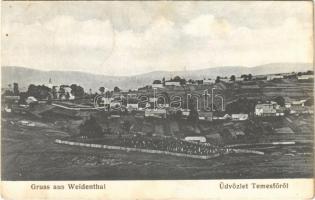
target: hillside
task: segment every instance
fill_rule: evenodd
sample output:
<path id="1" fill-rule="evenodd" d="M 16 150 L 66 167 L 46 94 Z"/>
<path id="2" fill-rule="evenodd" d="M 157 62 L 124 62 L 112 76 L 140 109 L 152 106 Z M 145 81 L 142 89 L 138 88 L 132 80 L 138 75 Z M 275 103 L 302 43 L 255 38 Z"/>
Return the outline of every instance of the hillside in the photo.
<path id="1" fill-rule="evenodd" d="M 84 87 L 87 92 L 90 87 L 94 91 L 98 89 L 101 86 L 112 89 L 117 86 L 123 89 L 131 89 L 150 84 L 156 79 L 169 78 L 177 75 L 189 79 L 215 78 L 217 76 L 229 76 L 233 74 L 237 76 L 250 73 L 254 75 L 276 73 L 294 72 L 311 70 L 313 68 L 311 64 L 303 63 L 275 63 L 253 67 L 229 66 L 216 67 L 198 70 L 184 71 L 158 71 L 132 76 L 117 76 L 99 75 L 90 73 L 74 71 L 44 71 L 21 67 L 5 66 L 2 67 L 2 87 L 4 87 L 15 82 L 19 83 L 20 88 L 25 88 L 30 84 L 47 84 L 50 77 L 55 85 L 65 84 L 78 84 Z"/>

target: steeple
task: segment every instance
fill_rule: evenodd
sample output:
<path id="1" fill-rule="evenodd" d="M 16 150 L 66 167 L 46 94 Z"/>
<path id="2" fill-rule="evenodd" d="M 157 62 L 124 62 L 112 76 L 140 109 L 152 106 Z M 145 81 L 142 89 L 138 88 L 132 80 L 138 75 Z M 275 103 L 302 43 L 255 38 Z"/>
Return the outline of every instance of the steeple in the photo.
<path id="1" fill-rule="evenodd" d="M 49 78 L 49 84 L 48 82 L 47 87 L 51 88 L 52 90 L 53 86 L 51 78 Z"/>

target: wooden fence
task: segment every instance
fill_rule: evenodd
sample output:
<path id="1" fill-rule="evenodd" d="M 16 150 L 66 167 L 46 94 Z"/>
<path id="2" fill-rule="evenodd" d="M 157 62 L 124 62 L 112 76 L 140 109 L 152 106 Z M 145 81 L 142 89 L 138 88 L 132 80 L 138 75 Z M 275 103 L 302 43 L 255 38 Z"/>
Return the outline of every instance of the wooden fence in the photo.
<path id="1" fill-rule="evenodd" d="M 93 144 L 77 142 L 61 140 L 56 138 L 55 143 L 62 144 L 64 144 L 74 146 L 78 146 L 94 148 L 100 148 L 114 150 L 121 150 L 125 151 L 130 152 L 130 151 L 148 153 L 157 154 L 172 155 L 170 156 L 186 157 L 191 158 L 202 159 L 204 160 L 214 158 L 220 156 L 220 154 L 218 153 L 210 155 L 194 155 L 179 153 L 165 151 L 155 150 L 146 149 L 132 148 L 126 147 L 114 146 L 98 144 Z"/>

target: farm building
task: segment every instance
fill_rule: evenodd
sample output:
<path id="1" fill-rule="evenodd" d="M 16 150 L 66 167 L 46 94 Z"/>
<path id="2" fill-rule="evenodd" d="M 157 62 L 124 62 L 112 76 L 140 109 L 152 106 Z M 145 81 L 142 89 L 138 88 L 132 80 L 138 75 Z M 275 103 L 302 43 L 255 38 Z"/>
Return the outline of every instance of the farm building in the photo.
<path id="1" fill-rule="evenodd" d="M 231 116 L 233 121 L 234 119 L 235 121 L 240 120 L 241 121 L 249 119 L 248 118 L 248 114 L 232 114 Z"/>
<path id="2" fill-rule="evenodd" d="M 152 84 L 152 88 L 163 88 L 164 87 L 163 84 Z"/>
<path id="3" fill-rule="evenodd" d="M 307 74 L 299 76 L 296 78 L 299 80 L 305 80 L 314 79 L 314 75 L 310 74 Z"/>
<path id="4" fill-rule="evenodd" d="M 183 116 L 188 117 L 190 113 L 190 109 L 181 109 L 182 113 Z"/>
<path id="5" fill-rule="evenodd" d="M 240 77 L 236 77 L 235 80 L 236 81 L 243 81 L 244 79 Z"/>
<path id="6" fill-rule="evenodd" d="M 285 77 L 282 75 L 278 75 L 272 74 L 274 75 L 269 75 L 267 76 L 267 80 L 273 80 L 278 79 L 282 79 Z"/>
<path id="7" fill-rule="evenodd" d="M 284 111 L 281 109 L 280 108 L 278 104 L 274 102 L 270 102 L 272 103 L 257 104 L 255 107 L 255 115 L 258 116 L 282 116 L 284 115 Z"/>
<path id="8" fill-rule="evenodd" d="M 213 112 L 207 112 L 202 111 L 198 112 L 199 116 L 199 120 L 212 121 L 213 119 Z"/>
<path id="9" fill-rule="evenodd" d="M 180 82 L 178 81 L 166 81 L 165 84 L 167 86 L 180 86 Z"/>
<path id="10" fill-rule="evenodd" d="M 157 110 L 151 109 L 146 109 L 145 112 L 145 117 L 151 117 L 162 118 L 166 118 L 166 110 L 164 109 L 155 109 Z"/>
<path id="11" fill-rule="evenodd" d="M 128 103 L 127 106 L 128 111 L 138 110 L 139 106 L 138 108 L 138 103 L 134 104 L 132 104 Z"/>
<path id="12" fill-rule="evenodd" d="M 311 105 L 311 107 L 307 106 L 295 105 L 291 105 L 290 109 L 289 107 L 290 111 L 290 114 L 312 114 L 314 113 L 314 109 Z"/>
<path id="13" fill-rule="evenodd" d="M 197 142 L 203 143 L 206 142 L 206 137 L 202 136 L 189 136 L 185 137 L 185 139 L 186 141 Z"/>
<path id="14" fill-rule="evenodd" d="M 222 114 L 224 113 L 220 114 L 212 117 L 214 118 L 212 119 L 219 120 L 226 120 L 231 118 L 232 117 L 228 114 Z"/>
<path id="15" fill-rule="evenodd" d="M 203 85 L 210 85 L 215 83 L 215 80 L 213 79 L 209 79 L 207 80 L 203 80 Z"/>

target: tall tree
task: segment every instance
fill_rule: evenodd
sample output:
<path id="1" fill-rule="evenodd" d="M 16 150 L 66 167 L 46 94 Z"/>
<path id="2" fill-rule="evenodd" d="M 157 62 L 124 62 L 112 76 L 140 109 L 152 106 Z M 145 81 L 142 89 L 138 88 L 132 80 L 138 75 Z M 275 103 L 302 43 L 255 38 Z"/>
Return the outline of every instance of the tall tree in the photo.
<path id="1" fill-rule="evenodd" d="M 48 93 L 50 92 L 50 88 L 46 87 L 48 86 L 40 85 L 37 86 L 33 84 L 30 84 L 28 88 L 27 94 L 29 95 L 27 96 L 32 96 L 38 99 L 43 99 L 47 98 L 49 94 Z"/>
<path id="2" fill-rule="evenodd" d="M 52 91 L 53 99 L 57 99 L 57 90 L 56 86 L 53 86 Z"/>
<path id="3" fill-rule="evenodd" d="M 249 81 L 252 80 L 252 74 L 248 74 L 248 79 Z"/>
<path id="4" fill-rule="evenodd" d="M 235 75 L 231 75 L 230 80 L 234 82 L 235 82 Z"/>
<path id="5" fill-rule="evenodd" d="M 192 98 L 190 98 L 188 103 L 188 107 L 190 111 L 189 115 L 187 119 L 192 122 L 194 123 L 198 121 L 199 117 L 199 115 L 197 109 L 196 109 L 197 107 L 194 102 Z"/>
<path id="6" fill-rule="evenodd" d="M 99 90 L 101 93 L 102 94 L 104 94 L 105 90 L 105 87 L 100 87 Z"/>
<path id="7" fill-rule="evenodd" d="M 114 92 L 120 92 L 121 91 L 119 87 L 115 86 L 114 88 Z"/>
<path id="8" fill-rule="evenodd" d="M 285 100 L 282 96 L 278 96 L 273 99 L 276 103 L 282 107 L 286 106 L 285 105 Z"/>
<path id="9" fill-rule="evenodd" d="M 215 83 L 219 83 L 220 81 L 220 76 L 217 76 L 215 82 Z"/>
<path id="10" fill-rule="evenodd" d="M 314 71 L 310 70 L 309 70 L 304 74 L 309 75 L 313 75 L 314 73 Z"/>
<path id="11" fill-rule="evenodd" d="M 179 76 L 175 76 L 173 79 L 173 81 L 181 81 L 181 78 Z"/>
<path id="12" fill-rule="evenodd" d="M 58 93 L 59 93 L 59 98 L 62 99 L 60 98 L 66 94 L 65 88 L 64 90 L 64 86 L 60 86 Z"/>
<path id="13" fill-rule="evenodd" d="M 84 90 L 81 86 L 74 84 L 73 83 L 70 87 L 71 89 L 71 93 L 74 97 L 75 95 L 75 98 L 82 98 L 84 95 Z"/>
<path id="14" fill-rule="evenodd" d="M 18 96 L 19 94 L 19 88 L 18 83 L 14 83 L 14 85 L 13 92 L 15 96 Z"/>
<path id="15" fill-rule="evenodd" d="M 241 77 L 241 79 L 242 77 L 244 81 L 247 81 L 248 80 L 248 76 L 246 74 L 242 74 Z"/>
<path id="16" fill-rule="evenodd" d="M 94 137 L 99 137 L 103 135 L 102 127 L 98 124 L 95 117 L 91 116 L 90 119 L 86 120 L 79 128 L 80 128 L 80 135 L 82 135 L 93 138 Z"/>
<path id="17" fill-rule="evenodd" d="M 184 78 L 180 80 L 180 85 L 186 85 L 186 78 L 185 80 Z"/>

